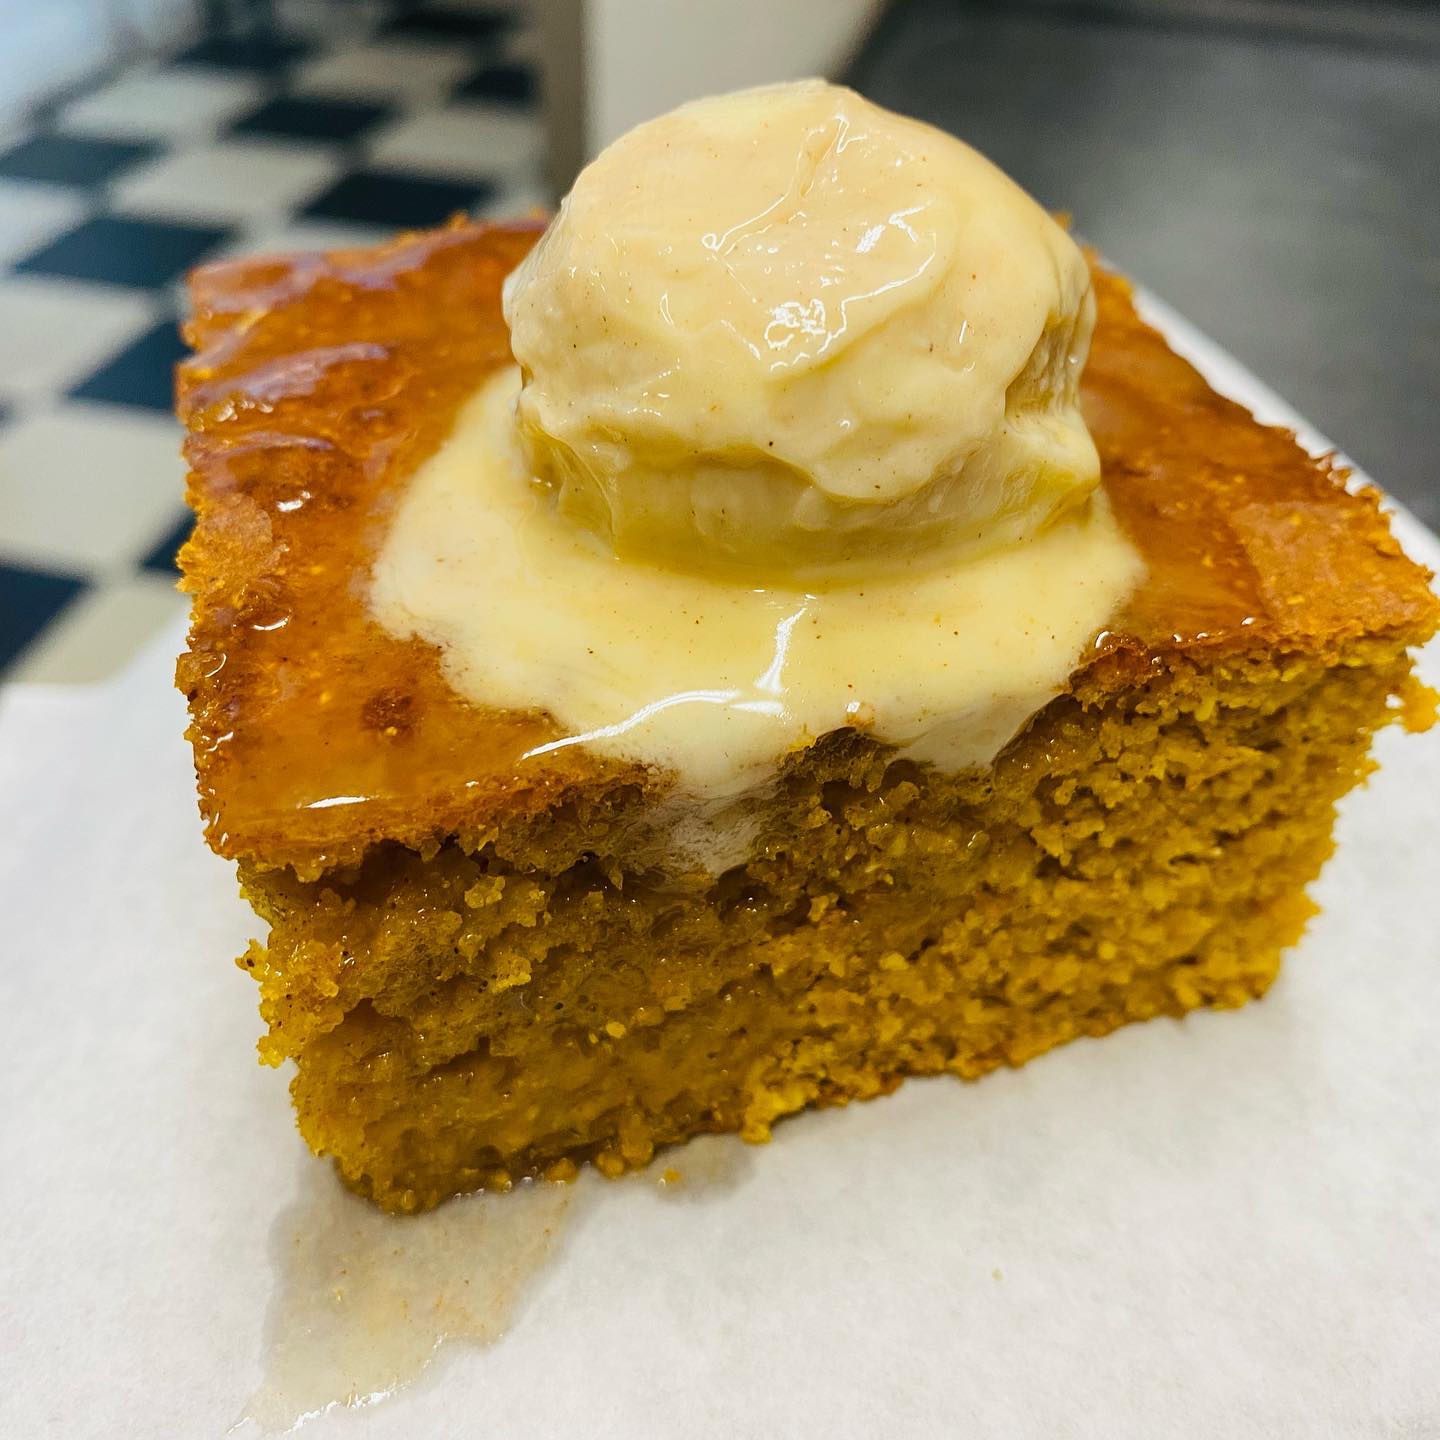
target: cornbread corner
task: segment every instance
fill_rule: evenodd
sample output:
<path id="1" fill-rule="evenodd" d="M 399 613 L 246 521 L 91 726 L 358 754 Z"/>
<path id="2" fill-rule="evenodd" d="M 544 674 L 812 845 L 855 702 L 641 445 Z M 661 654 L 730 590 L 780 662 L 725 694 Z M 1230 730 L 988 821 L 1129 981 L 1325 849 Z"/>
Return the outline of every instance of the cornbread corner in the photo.
<path id="1" fill-rule="evenodd" d="M 194 602 L 188 652 L 179 663 L 209 843 L 238 862 L 242 889 L 270 930 L 240 961 L 260 983 L 264 1060 L 296 1062 L 292 1091 L 303 1136 L 356 1188 L 389 1210 L 421 1210 L 456 1192 L 592 1162 L 608 1174 L 646 1163 L 657 1148 L 709 1130 L 765 1139 L 774 1121 L 803 1107 L 882 1095 L 908 1076 L 946 1071 L 968 1078 L 1132 1021 L 1261 996 L 1313 909 L 1304 892 L 1329 853 L 1336 800 L 1366 775 L 1371 734 L 1397 717 L 1418 730 L 1433 718 L 1408 657 L 1440 621 L 1427 574 L 1399 552 L 1373 492 L 1349 493 L 1342 474 L 1216 394 L 1138 318 L 1122 280 L 1096 273 L 1100 317 L 1084 392 L 1111 505 L 1148 566 L 1140 592 L 1078 662 L 1068 691 L 1040 710 L 987 772 L 946 775 L 913 763 L 859 730 L 832 732 L 786 761 L 774 793 L 755 802 L 752 858 L 718 876 L 673 872 L 642 837 L 668 777 L 571 748 L 529 753 L 559 733 L 549 716 L 477 708 L 451 691 L 429 646 L 391 638 L 368 617 L 363 582 L 396 497 L 476 386 L 509 356 L 498 289 L 539 229 L 458 225 L 367 251 L 221 264 L 198 271 L 179 394 L 197 525 L 181 561 Z"/>

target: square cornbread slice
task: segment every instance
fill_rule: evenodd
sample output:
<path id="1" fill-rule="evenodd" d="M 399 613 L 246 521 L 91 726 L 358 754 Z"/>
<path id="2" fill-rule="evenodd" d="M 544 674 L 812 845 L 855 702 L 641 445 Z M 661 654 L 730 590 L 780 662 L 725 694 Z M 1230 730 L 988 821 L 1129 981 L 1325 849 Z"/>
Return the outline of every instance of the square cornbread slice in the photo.
<path id="1" fill-rule="evenodd" d="M 560 734 L 547 715 L 477 708 L 450 690 L 431 647 L 380 630 L 364 601 L 370 564 L 407 477 L 443 440 L 462 402 L 509 356 L 498 291 L 538 228 L 456 226 L 371 250 L 219 264 L 198 272 L 179 393 L 198 525 L 181 559 L 194 604 L 189 650 L 180 663 L 209 843 L 239 863 L 241 885 L 270 932 L 240 960 L 261 985 L 264 1060 L 296 1062 L 293 1094 L 303 1135 L 354 1186 L 390 1210 L 421 1209 L 452 1193 L 593 1162 L 613 1174 L 701 1131 L 735 1131 L 757 1141 L 786 1113 L 885 1093 L 909 1075 L 947 1071 L 968 1078 L 1133 1020 L 1242 1003 L 1263 993 L 1312 910 L 1304 890 L 1329 853 L 1336 800 L 1366 775 L 1371 733 L 1397 717 L 1420 729 L 1429 717 L 1407 655 L 1438 623 L 1428 575 L 1399 551 L 1373 492 L 1349 493 L 1343 475 L 1217 394 L 1137 316 L 1123 280 L 1097 272 L 1100 317 L 1084 391 L 1111 504 L 1148 567 L 1142 587 L 1078 660 L 1067 691 L 1040 710 L 988 770 L 948 775 L 917 765 L 855 728 L 830 733 L 786 760 L 775 794 L 758 801 L 751 858 L 719 875 L 659 872 L 638 823 L 671 789 L 666 774 L 565 747 L 527 754 Z"/>

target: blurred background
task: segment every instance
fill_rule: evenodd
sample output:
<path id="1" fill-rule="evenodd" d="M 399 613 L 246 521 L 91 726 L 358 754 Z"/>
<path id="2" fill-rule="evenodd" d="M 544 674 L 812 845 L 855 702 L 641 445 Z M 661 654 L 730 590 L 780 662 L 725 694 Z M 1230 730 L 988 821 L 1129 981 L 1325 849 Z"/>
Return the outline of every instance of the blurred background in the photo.
<path id="1" fill-rule="evenodd" d="M 458 212 L 502 217 L 551 203 L 589 153 L 633 123 L 698 93 L 813 73 L 844 79 L 879 102 L 934 122 L 982 149 L 1051 207 L 1070 211 L 1080 233 L 1239 357 L 1432 526 L 1440 525 L 1435 433 L 1440 416 L 1440 7 L 1414 0 L 558 0 L 0 0 L 0 678 L 69 682 L 102 680 L 181 612 L 172 559 L 186 526 L 170 393 L 185 270 L 204 260 L 254 251 L 363 243 Z"/>

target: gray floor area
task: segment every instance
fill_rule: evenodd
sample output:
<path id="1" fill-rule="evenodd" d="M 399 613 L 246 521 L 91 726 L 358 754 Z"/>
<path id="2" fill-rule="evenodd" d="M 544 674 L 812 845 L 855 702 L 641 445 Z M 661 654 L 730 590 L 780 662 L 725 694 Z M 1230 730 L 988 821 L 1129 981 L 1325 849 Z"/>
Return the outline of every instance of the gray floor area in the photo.
<path id="1" fill-rule="evenodd" d="M 874 99 L 948 128 L 986 152 L 1050 206 L 1071 211 L 1082 234 L 1232 351 L 1433 527 L 1440 528 L 1440 471 L 1435 437 L 1440 415 L 1440 7 L 1313 6 L 1317 23 L 1308 24 L 1304 6 L 1115 4 L 969 4 L 956 0 L 900 0 L 857 65 L 851 81 Z"/>

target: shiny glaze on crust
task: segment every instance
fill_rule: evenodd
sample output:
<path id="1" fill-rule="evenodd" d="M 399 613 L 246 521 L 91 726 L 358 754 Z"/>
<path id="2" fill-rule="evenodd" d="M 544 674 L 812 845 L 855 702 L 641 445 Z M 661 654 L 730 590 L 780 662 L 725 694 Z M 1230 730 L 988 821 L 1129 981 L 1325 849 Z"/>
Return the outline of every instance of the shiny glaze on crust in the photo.
<path id="1" fill-rule="evenodd" d="M 581 785 L 657 783 L 658 777 L 571 749 L 516 763 L 558 732 L 547 716 L 471 706 L 449 689 L 430 646 L 393 640 L 370 619 L 362 592 L 379 537 L 407 477 L 445 436 L 461 404 L 510 351 L 499 308 L 500 283 L 539 235 L 538 223 L 501 227 L 453 226 L 370 250 L 228 262 L 195 273 L 187 338 L 198 353 L 179 370 L 178 407 L 188 432 L 189 497 L 200 518 L 181 562 L 194 603 L 189 647 L 176 676 L 189 701 L 201 800 L 211 844 L 223 854 L 315 871 L 356 861 L 368 845 L 386 839 L 422 848 L 460 830 L 481 836 L 501 817 L 535 811 Z M 1130 681 L 1138 671 L 1185 651 L 1322 650 L 1362 633 L 1424 637 L 1436 615 L 1425 572 L 1402 556 L 1372 494 L 1348 495 L 1340 475 L 1214 392 L 1135 315 L 1124 281 L 1098 271 L 1099 322 L 1083 394 L 1112 505 L 1148 563 L 1149 579 L 1080 663 L 1087 696 Z"/>

